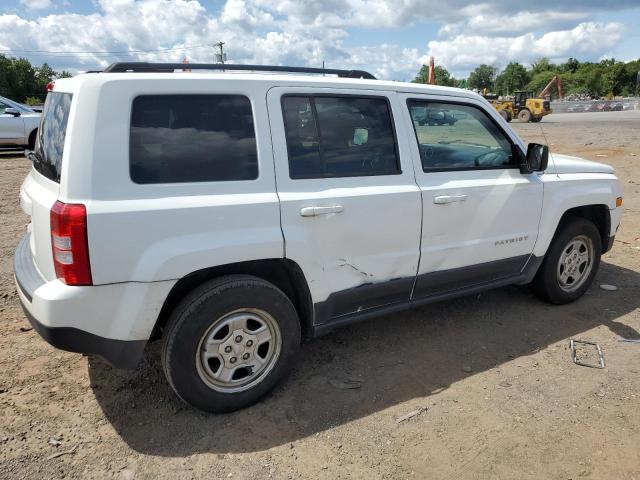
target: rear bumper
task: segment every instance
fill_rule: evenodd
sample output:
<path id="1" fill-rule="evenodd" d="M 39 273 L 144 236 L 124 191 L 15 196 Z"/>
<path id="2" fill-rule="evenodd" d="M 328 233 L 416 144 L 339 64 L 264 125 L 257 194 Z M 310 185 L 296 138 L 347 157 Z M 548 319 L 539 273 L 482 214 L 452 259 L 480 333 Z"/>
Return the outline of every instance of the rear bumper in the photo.
<path id="1" fill-rule="evenodd" d="M 23 302 L 22 306 L 25 314 L 33 327 L 43 339 L 56 348 L 72 352 L 97 355 L 101 357 L 114 367 L 125 369 L 132 369 L 136 367 L 140 360 L 147 342 L 146 340 L 132 341 L 124 341 L 105 338 L 71 327 L 49 327 L 41 323 L 32 315 Z"/>
<path id="2" fill-rule="evenodd" d="M 14 272 L 18 294 L 25 314 L 36 331 L 52 346 L 72 352 L 99 355 L 116 368 L 134 368 L 139 361 L 165 299 L 175 282 L 125 283 L 82 287 L 68 286 L 59 280 L 45 281 L 34 264 L 29 245 L 28 233 L 18 244 L 14 258 Z"/>

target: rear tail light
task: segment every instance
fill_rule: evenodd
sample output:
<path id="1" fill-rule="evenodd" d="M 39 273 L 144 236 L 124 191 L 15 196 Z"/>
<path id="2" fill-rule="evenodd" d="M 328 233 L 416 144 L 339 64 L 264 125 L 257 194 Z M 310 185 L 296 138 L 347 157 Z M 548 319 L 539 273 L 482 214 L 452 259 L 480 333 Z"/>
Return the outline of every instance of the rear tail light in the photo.
<path id="1" fill-rule="evenodd" d="M 52 91 L 54 89 L 55 83 L 54 81 L 50 81 L 49 83 L 48 81 L 47 87 L 46 85 L 47 91 Z"/>
<path id="2" fill-rule="evenodd" d="M 51 210 L 50 215 L 51 240 L 56 276 L 68 285 L 80 286 L 85 285 L 92 285 L 88 246 L 86 207 L 82 204 L 68 204 L 56 201 Z"/>

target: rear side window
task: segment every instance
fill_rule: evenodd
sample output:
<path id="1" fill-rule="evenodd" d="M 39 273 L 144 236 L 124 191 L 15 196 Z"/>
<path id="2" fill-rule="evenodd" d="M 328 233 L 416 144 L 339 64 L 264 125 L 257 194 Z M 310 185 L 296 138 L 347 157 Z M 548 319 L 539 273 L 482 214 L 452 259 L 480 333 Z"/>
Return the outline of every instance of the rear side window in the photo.
<path id="1" fill-rule="evenodd" d="M 381 97 L 329 96 L 285 96 L 282 101 L 289 161 L 290 177 L 294 179 L 387 175 L 400 173 L 394 130 L 388 102 Z"/>
<path id="2" fill-rule="evenodd" d="M 62 163 L 63 150 L 65 141 L 68 120 L 72 99 L 72 94 L 68 93 L 54 92 L 49 92 L 46 99 L 38 132 L 38 138 L 36 149 L 30 157 L 33 161 L 34 168 L 40 173 L 46 177 L 56 182 L 60 183 L 60 175 Z"/>
<path id="3" fill-rule="evenodd" d="M 258 178 L 258 166 L 255 133 L 251 105 L 248 97 L 237 95 L 145 95 L 134 98 L 130 134 L 130 174 L 133 181 L 139 184 L 249 180 Z"/>

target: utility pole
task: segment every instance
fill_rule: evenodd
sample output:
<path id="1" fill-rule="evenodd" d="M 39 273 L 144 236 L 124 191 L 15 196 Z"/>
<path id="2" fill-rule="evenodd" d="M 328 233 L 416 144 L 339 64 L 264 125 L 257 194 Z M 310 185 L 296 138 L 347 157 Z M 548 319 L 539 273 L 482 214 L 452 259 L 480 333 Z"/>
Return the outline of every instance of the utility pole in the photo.
<path id="1" fill-rule="evenodd" d="M 213 47 L 218 47 L 220 51 L 220 53 L 218 54 L 214 54 L 214 62 L 216 63 L 220 63 L 224 64 L 225 62 L 225 55 L 223 49 L 224 44 L 226 43 L 221 41 L 213 45 Z"/>

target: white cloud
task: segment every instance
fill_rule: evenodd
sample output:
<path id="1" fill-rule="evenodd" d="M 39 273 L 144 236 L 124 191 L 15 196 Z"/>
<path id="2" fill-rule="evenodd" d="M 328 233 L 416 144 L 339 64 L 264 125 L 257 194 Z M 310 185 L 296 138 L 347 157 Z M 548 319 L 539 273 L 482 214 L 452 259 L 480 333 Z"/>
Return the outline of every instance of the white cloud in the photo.
<path id="1" fill-rule="evenodd" d="M 538 37 L 533 33 L 527 33 L 516 37 L 477 35 L 458 35 L 449 39 L 428 42 L 429 54 L 435 56 L 439 62 L 454 70 L 465 71 L 481 63 L 502 67 L 511 61 L 530 63 L 543 56 L 556 60 L 563 60 L 570 56 L 595 59 L 618 43 L 625 29 L 622 24 L 614 22 L 606 23 L 584 22 L 569 30 L 549 32 Z"/>
<path id="2" fill-rule="evenodd" d="M 169 49 L 161 52 L 126 54 L 88 54 L 59 53 L 29 57 L 35 64 L 45 60 L 55 67 L 82 70 L 100 68 L 114 61 L 181 61 L 186 55 L 191 62 L 212 62 L 214 41 L 225 41 L 229 60 L 239 63 L 282 64 L 321 66 L 323 59 L 328 66 L 366 69 L 382 78 L 411 79 L 429 53 L 436 56 L 436 61 L 461 76 L 478 63 L 488 63 L 502 66 L 512 60 L 529 62 L 541 56 L 553 57 L 582 56 L 595 59 L 616 45 L 622 32 L 621 24 L 587 22 L 588 12 L 598 8 L 615 10 L 638 0 L 538 0 L 535 12 L 530 12 L 510 0 L 486 0 L 470 6 L 466 0 L 328 0 L 321 2 L 302 0 L 227 0 L 219 11 L 206 10 L 204 0 L 92 0 L 98 11 L 88 15 L 65 13 L 35 17 L 10 14 L 0 15 L 0 50 L 24 51 L 33 50 L 64 52 L 114 52 Z M 384 41 L 385 32 L 398 30 L 420 21 L 443 23 L 438 39 L 429 42 L 425 37 L 423 49 L 407 48 Z M 372 32 L 378 29 L 380 42 L 358 43 L 358 37 L 350 36 L 354 27 Z M 31 4 L 48 2 L 52 0 L 20 0 Z"/>
<path id="3" fill-rule="evenodd" d="M 588 18 L 588 14 L 582 11 L 572 12 L 543 11 L 539 12 L 522 11 L 512 15 L 498 15 L 492 14 L 484 9 L 469 16 L 466 20 L 460 22 L 444 24 L 439 33 L 441 37 L 447 37 L 459 34 L 473 35 L 482 34 L 488 35 L 513 34 L 562 27 L 569 25 L 573 25 L 577 22 Z"/>
<path id="4" fill-rule="evenodd" d="M 20 0 L 20 4 L 24 6 L 28 9 L 33 10 L 45 9 L 50 8 L 52 4 L 51 0 Z"/>

